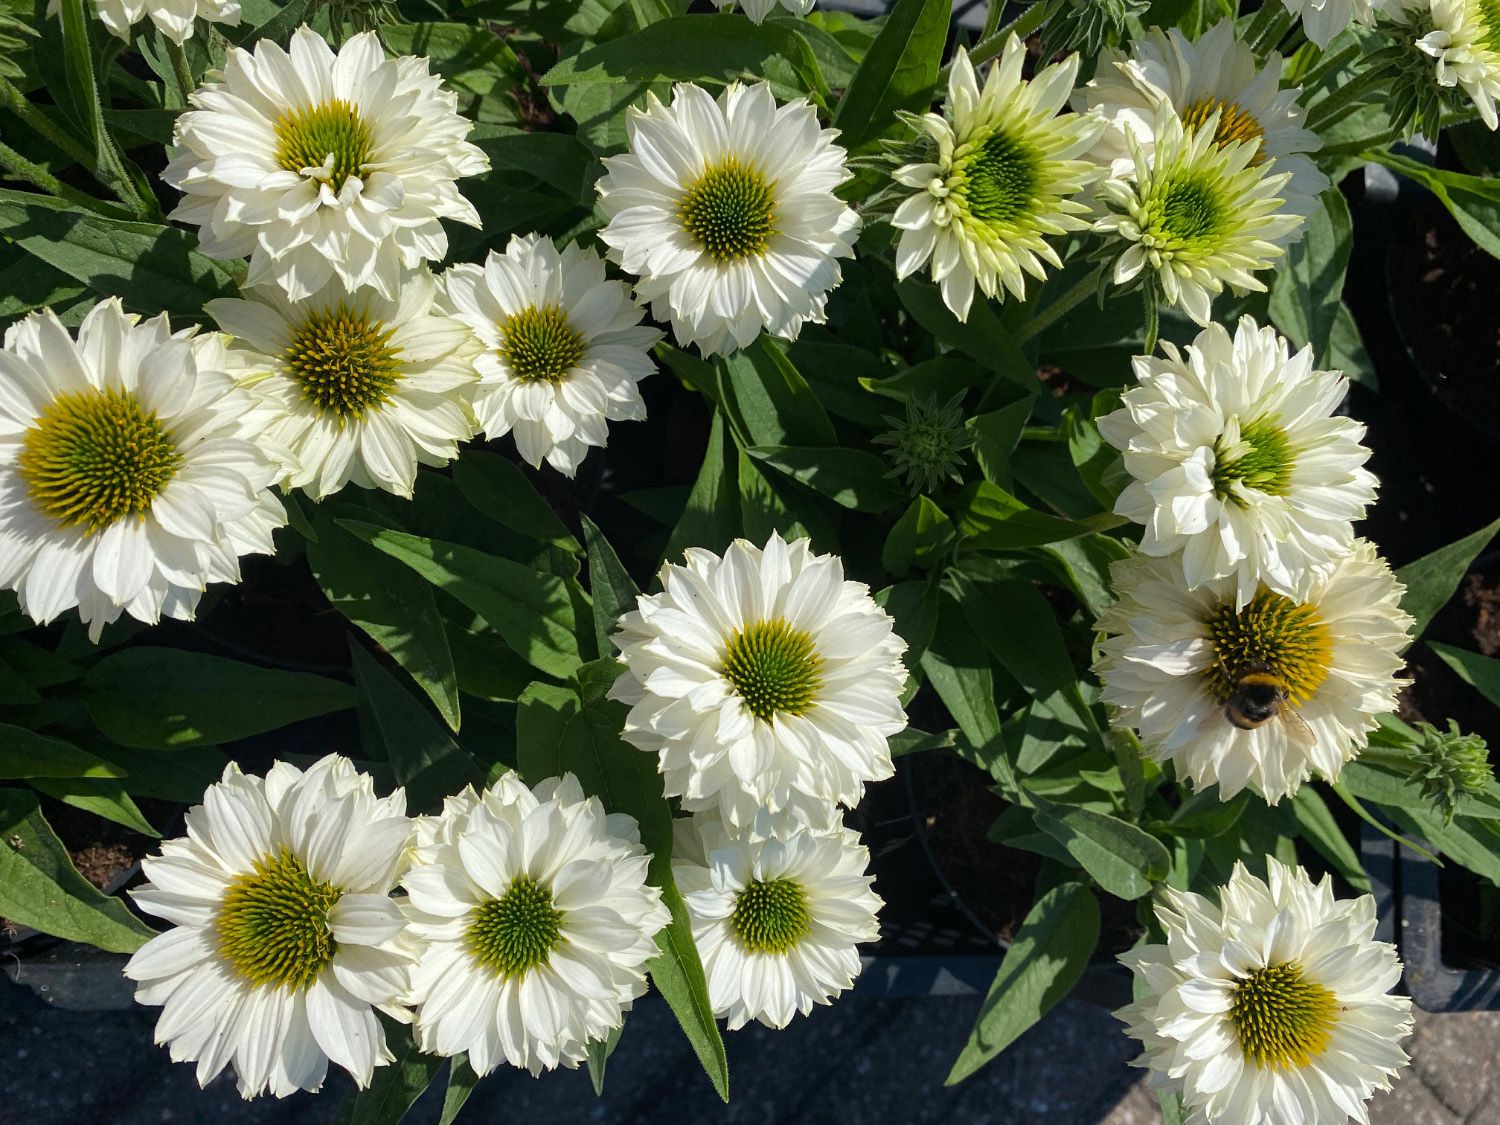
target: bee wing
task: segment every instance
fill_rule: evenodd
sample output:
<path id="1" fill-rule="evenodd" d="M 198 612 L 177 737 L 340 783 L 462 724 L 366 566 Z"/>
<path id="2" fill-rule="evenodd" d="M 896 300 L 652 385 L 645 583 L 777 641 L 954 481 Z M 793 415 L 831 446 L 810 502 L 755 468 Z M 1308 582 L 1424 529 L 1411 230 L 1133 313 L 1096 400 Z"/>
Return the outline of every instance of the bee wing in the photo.
<path id="1" fill-rule="evenodd" d="M 1316 735 L 1310 726 L 1290 704 L 1284 704 L 1279 713 L 1281 719 L 1290 739 L 1305 749 L 1312 749 L 1316 744 Z"/>

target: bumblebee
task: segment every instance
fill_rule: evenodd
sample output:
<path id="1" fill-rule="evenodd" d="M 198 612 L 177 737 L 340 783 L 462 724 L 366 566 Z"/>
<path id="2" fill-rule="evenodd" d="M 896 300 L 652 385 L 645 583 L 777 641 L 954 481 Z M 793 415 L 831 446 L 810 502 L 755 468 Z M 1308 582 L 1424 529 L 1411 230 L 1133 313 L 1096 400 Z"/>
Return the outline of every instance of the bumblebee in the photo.
<path id="1" fill-rule="evenodd" d="M 1233 726 L 1245 730 L 1257 729 L 1277 717 L 1286 725 L 1289 737 L 1304 745 L 1311 746 L 1315 740 L 1312 730 L 1292 705 L 1290 691 L 1271 666 L 1263 662 L 1251 661 L 1244 664 L 1232 675 L 1225 668 L 1225 676 L 1231 690 L 1223 705 L 1224 715 Z"/>

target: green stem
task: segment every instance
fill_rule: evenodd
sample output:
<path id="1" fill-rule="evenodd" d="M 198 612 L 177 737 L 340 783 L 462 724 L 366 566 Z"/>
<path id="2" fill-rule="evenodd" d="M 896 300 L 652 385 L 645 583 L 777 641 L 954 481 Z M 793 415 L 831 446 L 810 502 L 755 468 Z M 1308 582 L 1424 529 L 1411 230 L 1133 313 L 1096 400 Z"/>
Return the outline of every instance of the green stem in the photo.
<path id="1" fill-rule="evenodd" d="M 62 182 L 43 167 L 29 160 L 11 147 L 0 141 L 0 165 L 8 174 L 58 198 L 110 217 L 119 217 L 119 212 L 110 206 Z"/>
<path id="2" fill-rule="evenodd" d="M 1337 72 L 1362 54 L 1362 48 L 1356 44 L 1337 53 L 1323 58 L 1305 75 L 1299 81 L 1299 85 L 1307 91 L 1318 87 L 1326 77 Z"/>
<path id="3" fill-rule="evenodd" d="M 1406 847 L 1441 867 L 1443 861 L 1406 837 L 1392 831 L 1372 815 L 1353 794 L 1349 792 L 1342 782 L 1334 782 L 1331 787 L 1344 803 L 1359 817 L 1382 834 L 1399 844 Z"/>
<path id="4" fill-rule="evenodd" d="M 181 90 L 185 105 L 189 104 L 187 99 L 197 86 L 183 45 L 175 42 L 168 36 L 163 35 L 162 40 L 171 63 L 176 80 Z"/>
<path id="5" fill-rule="evenodd" d="M 1063 316 L 1085 300 L 1090 294 L 1097 291 L 1098 281 L 1105 267 L 1101 264 L 1095 267 L 1036 315 L 1030 318 L 1019 334 L 1018 343 L 1024 343 L 1036 337 Z"/>
<path id="6" fill-rule="evenodd" d="M 1258 58 L 1262 58 L 1278 45 L 1296 20 L 1295 16 L 1278 0 L 1268 0 L 1264 8 L 1274 8 L 1273 15 L 1267 20 L 1267 24 L 1251 43 L 1252 49 Z"/>
<path id="7" fill-rule="evenodd" d="M 1314 131 L 1331 124 L 1359 108 L 1362 98 L 1373 88 L 1387 81 L 1390 76 L 1389 63 L 1372 67 L 1357 75 L 1346 84 L 1333 90 L 1324 98 L 1313 105 L 1308 112 L 1305 127 Z"/>
<path id="8" fill-rule="evenodd" d="M 92 173 L 95 168 L 94 156 L 74 138 L 58 126 L 45 114 L 35 106 L 7 79 L 0 77 L 0 101 L 27 125 L 53 145 L 62 153 L 77 162 Z"/>
<path id="9" fill-rule="evenodd" d="M 1036 0 L 1010 24 L 981 38 L 968 53 L 971 64 L 976 68 L 1000 55 L 1012 34 L 1023 40 L 1045 23 L 1063 0 Z M 940 86 L 946 84 L 951 68 L 951 63 L 940 70 L 937 82 Z"/>
<path id="10" fill-rule="evenodd" d="M 1284 10 L 1284 4 L 1279 0 L 1264 0 L 1261 6 L 1251 18 L 1251 22 L 1241 38 L 1244 42 L 1252 45 L 1259 39 L 1275 16 L 1278 9 Z"/>

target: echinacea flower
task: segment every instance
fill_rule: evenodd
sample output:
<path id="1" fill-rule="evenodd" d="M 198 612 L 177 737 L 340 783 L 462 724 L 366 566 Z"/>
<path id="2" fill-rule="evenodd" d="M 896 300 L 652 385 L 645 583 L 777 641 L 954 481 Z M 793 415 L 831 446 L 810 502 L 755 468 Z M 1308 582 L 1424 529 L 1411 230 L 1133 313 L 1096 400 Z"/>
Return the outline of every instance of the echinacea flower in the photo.
<path id="1" fill-rule="evenodd" d="M 1425 6 L 1429 9 L 1432 29 L 1418 40 L 1418 48 L 1436 60 L 1436 82 L 1443 87 L 1462 87 L 1490 130 L 1496 130 L 1500 123 L 1495 103 L 1500 96 L 1500 7 L 1490 0 L 1426 0 Z"/>

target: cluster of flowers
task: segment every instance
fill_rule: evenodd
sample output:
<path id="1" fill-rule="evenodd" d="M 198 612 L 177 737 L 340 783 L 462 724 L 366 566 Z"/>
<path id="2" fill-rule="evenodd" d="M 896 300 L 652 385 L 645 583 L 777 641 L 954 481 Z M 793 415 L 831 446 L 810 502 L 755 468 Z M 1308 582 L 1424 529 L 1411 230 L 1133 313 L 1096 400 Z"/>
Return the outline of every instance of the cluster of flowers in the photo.
<path id="1" fill-rule="evenodd" d="M 439 816 L 407 818 L 403 792 L 377 800 L 371 780 L 336 754 L 305 771 L 280 762 L 261 780 L 231 766 L 187 817 L 187 834 L 142 864 L 150 882 L 132 893 L 140 907 L 175 924 L 132 956 L 127 968 L 141 1003 L 165 1007 L 155 1034 L 177 1060 L 196 1060 L 202 1084 L 232 1063 L 244 1096 L 319 1088 L 331 1059 L 364 1086 L 391 1057 L 375 1013 L 414 1023 L 418 1046 L 437 1055 L 463 1054 L 481 1076 L 503 1061 L 536 1072 L 585 1060 L 588 1042 L 606 1039 L 643 991 L 658 932 L 670 921 L 633 818 L 607 812 L 569 775 L 528 787 L 514 773 L 447 799 Z M 848 988 L 861 967 L 856 946 L 878 935 L 868 851 L 841 819 L 839 803 L 857 804 L 865 782 L 892 774 L 888 737 L 904 728 L 902 643 L 864 586 L 844 580 L 840 560 L 773 537 L 762 550 L 740 540 L 722 558 L 697 550 L 662 572 L 663 593 L 641 599 L 616 638 L 626 667 L 611 694 L 632 704 L 624 737 L 657 756 L 667 792 L 691 815 L 677 819 L 670 867 L 689 914 L 715 1013 L 733 1030 L 753 1019 L 777 1029 Z"/>

